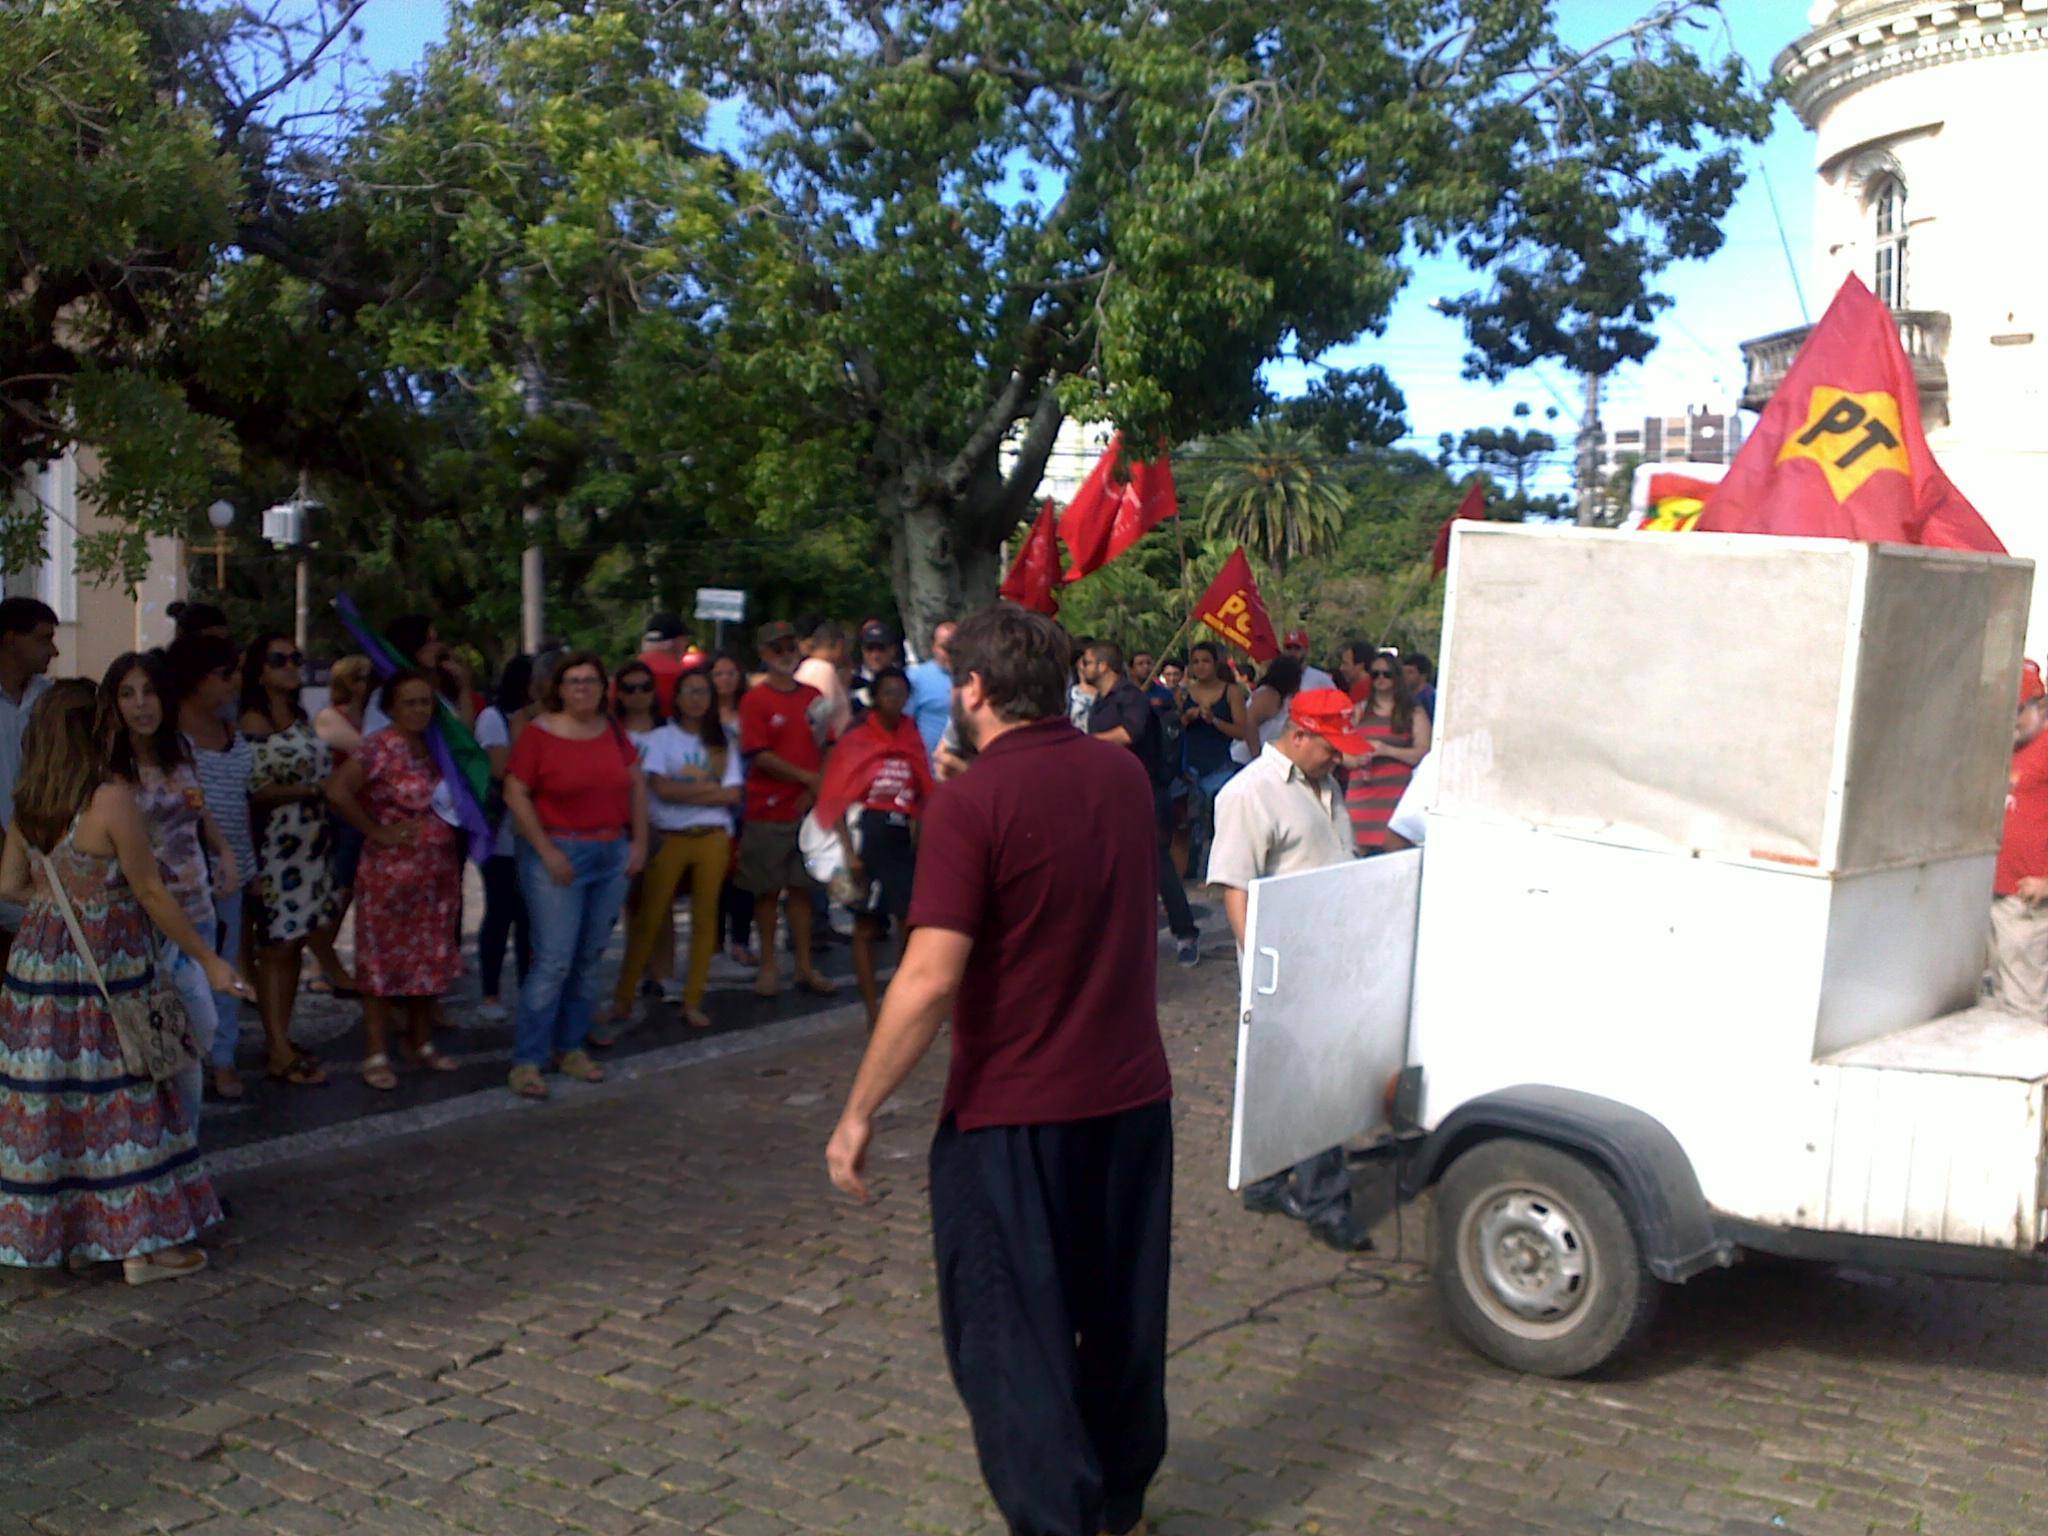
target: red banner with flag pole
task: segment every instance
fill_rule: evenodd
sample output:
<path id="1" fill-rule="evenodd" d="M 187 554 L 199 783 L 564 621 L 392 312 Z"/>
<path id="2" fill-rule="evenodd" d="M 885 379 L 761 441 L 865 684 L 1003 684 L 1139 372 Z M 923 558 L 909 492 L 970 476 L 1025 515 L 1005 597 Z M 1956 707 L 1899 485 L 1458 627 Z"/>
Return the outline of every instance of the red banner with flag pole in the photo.
<path id="1" fill-rule="evenodd" d="M 1053 617 L 1058 611 L 1057 589 L 1062 583 L 1061 558 L 1056 528 L 1057 514 L 1055 505 L 1049 498 L 1044 503 L 999 590 L 1001 597 L 1022 607 Z"/>
<path id="2" fill-rule="evenodd" d="M 1937 464 L 1924 436 L 1917 386 L 1892 313 L 1852 274 L 1806 341 L 1726 475 L 1707 500 L 1696 527 L 1703 532 L 1767 533 L 2005 552 L 2000 540 Z"/>
<path id="3" fill-rule="evenodd" d="M 1270 618 L 1258 591 L 1246 553 L 1241 546 L 1235 550 L 1195 607 L 1194 617 L 1231 644 L 1250 654 L 1254 661 L 1262 665 L 1280 655 L 1280 649 Z"/>
<path id="4" fill-rule="evenodd" d="M 1125 461 L 1121 434 L 1112 437 L 1103 454 L 1057 522 L 1059 535 L 1073 559 L 1063 581 L 1070 584 L 1105 566 L 1136 543 L 1148 531 L 1176 513 L 1178 500 L 1169 457 L 1163 453 L 1151 462 Z"/>

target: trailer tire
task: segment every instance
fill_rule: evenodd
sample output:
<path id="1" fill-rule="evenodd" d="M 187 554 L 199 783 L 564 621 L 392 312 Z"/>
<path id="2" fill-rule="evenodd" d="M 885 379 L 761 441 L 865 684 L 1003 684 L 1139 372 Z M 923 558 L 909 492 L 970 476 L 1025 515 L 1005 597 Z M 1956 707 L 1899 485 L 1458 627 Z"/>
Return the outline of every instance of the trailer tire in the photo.
<path id="1" fill-rule="evenodd" d="M 1439 1297 L 1455 1330 L 1478 1352 L 1511 1369 L 1551 1377 L 1570 1377 L 1593 1371 L 1629 1349 L 1649 1327 L 1661 1295 L 1661 1286 L 1646 1266 L 1624 1204 L 1611 1181 L 1597 1168 L 1562 1148 L 1520 1137 L 1487 1139 L 1454 1159 L 1437 1187 L 1434 1208 L 1433 1273 Z"/>

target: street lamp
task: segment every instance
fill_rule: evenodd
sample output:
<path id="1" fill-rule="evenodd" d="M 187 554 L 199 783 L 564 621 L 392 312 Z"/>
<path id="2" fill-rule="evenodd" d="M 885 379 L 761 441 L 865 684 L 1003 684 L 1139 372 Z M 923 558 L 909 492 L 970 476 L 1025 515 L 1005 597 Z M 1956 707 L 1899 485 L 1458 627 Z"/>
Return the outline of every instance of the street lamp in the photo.
<path id="1" fill-rule="evenodd" d="M 207 508 L 207 517 L 216 534 L 211 549 L 199 548 L 196 553 L 213 553 L 216 563 L 216 591 L 225 591 L 225 562 L 229 547 L 227 533 L 236 516 L 236 508 L 227 500 L 217 500 Z"/>

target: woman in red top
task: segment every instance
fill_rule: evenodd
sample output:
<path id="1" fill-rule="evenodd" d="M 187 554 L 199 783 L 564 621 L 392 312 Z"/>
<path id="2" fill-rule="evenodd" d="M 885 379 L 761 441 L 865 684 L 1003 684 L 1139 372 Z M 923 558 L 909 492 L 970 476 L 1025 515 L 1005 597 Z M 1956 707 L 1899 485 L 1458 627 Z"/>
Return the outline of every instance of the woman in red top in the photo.
<path id="1" fill-rule="evenodd" d="M 521 985 L 510 1086 L 521 1097 L 540 1099 L 549 1093 L 541 1072 L 552 1060 L 566 1076 L 594 1083 L 606 1075 L 584 1049 L 601 993 L 599 966 L 629 881 L 644 865 L 647 843 L 647 791 L 633 741 L 605 712 L 606 672 L 597 654 L 582 650 L 563 657 L 549 680 L 540 713 L 514 744 L 504 784 L 506 805 L 520 834 L 518 872 L 533 939 L 533 961 Z"/>
<path id="2" fill-rule="evenodd" d="M 364 1082 L 383 1092 L 398 1086 L 386 1049 L 394 1003 L 402 1007 L 411 1059 L 435 1071 L 452 1071 L 455 1064 L 439 1054 L 430 1039 L 435 1002 L 462 972 L 455 931 L 461 902 L 462 851 L 457 829 L 435 807 L 442 779 L 426 738 L 435 714 L 434 684 L 426 673 L 410 668 L 396 672 L 384 683 L 377 700 L 390 725 L 371 733 L 327 783 L 327 797 L 337 815 L 363 835 L 364 847 L 356 877 L 356 983 L 364 997 L 368 1053 L 361 1066 Z"/>
<path id="3" fill-rule="evenodd" d="M 1413 700 L 1397 656 L 1382 652 L 1372 658 L 1369 670 L 1370 695 L 1357 706 L 1356 728 L 1374 742 L 1371 753 L 1343 759 L 1348 770 L 1346 804 L 1352 821 L 1356 851 L 1362 857 L 1384 851 L 1388 823 L 1417 765 L 1431 748 L 1431 717 Z"/>
<path id="4" fill-rule="evenodd" d="M 904 713 L 910 695 L 907 676 L 892 666 L 876 674 L 871 683 L 872 712 L 843 736 L 829 759 L 816 810 L 822 826 L 836 829 L 848 845 L 848 873 L 860 892 L 849 904 L 856 917 L 853 953 L 856 978 L 872 1030 L 879 1005 L 875 947 L 887 935 L 892 917 L 901 930 L 907 921 L 914 877 L 917 821 L 935 788 L 921 735 Z M 843 824 L 849 810 L 856 813 L 860 840 L 856 854 Z"/>

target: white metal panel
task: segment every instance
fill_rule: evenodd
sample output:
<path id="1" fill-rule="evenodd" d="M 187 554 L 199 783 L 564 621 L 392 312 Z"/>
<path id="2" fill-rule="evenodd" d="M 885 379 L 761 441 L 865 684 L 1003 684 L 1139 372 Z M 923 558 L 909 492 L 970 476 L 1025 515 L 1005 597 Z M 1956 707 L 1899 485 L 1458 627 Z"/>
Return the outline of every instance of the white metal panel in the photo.
<path id="1" fill-rule="evenodd" d="M 1303 873 L 1252 882 L 1241 966 L 1240 1018 L 1229 1183 L 1234 1190 L 1347 1140 L 1385 1129 L 1385 1086 L 1405 1062 L 1415 956 L 1415 933 L 1424 854 L 1414 849 Z"/>
<path id="2" fill-rule="evenodd" d="M 1978 997 L 1996 855 L 1987 853 L 1926 864 L 1838 877 L 1833 881 L 1814 1054 L 1819 1057 L 1967 1007 Z"/>
<path id="3" fill-rule="evenodd" d="M 1640 1109 L 1664 1123 L 1688 1154 L 1711 1204 L 1737 1217 L 1788 1210 L 1787 1178 L 1810 1138 L 1808 1085 L 1831 881 L 1618 847 L 1561 835 L 1435 815 L 1429 822 L 1410 1058 L 1424 1069 L 1424 1123 L 1431 1128 L 1472 1097 L 1522 1083 L 1550 1083 L 1597 1094 Z"/>
<path id="4" fill-rule="evenodd" d="M 1985 1004 L 1978 1004 L 1909 1028 L 1835 1052 L 1824 1059 L 1826 1065 L 2009 1078 L 2028 1083 L 2048 1083 L 2048 1030 L 2039 1021 L 2023 1018 Z"/>

